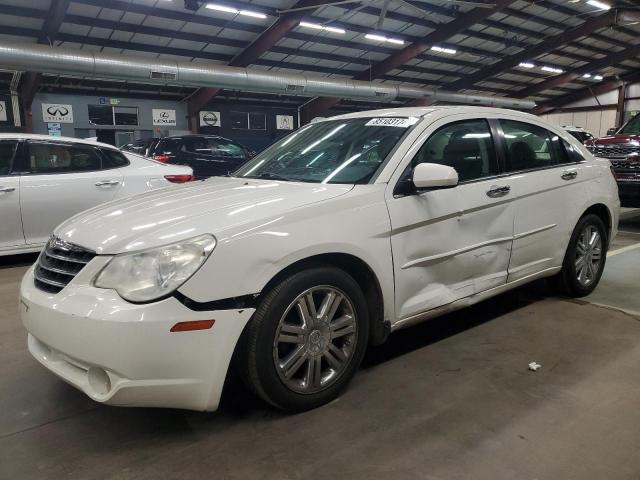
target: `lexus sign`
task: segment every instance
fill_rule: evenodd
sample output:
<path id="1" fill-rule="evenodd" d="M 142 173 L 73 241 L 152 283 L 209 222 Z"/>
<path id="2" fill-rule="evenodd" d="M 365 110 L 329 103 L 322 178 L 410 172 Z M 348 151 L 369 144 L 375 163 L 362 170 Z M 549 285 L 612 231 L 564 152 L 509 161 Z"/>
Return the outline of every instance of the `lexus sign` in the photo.
<path id="1" fill-rule="evenodd" d="M 42 106 L 43 123 L 73 123 L 73 116 L 72 105 L 66 104 L 47 104 L 43 103 Z"/>
<path id="2" fill-rule="evenodd" d="M 176 126 L 176 110 L 160 109 L 152 109 L 152 113 L 153 123 L 154 126 Z"/>

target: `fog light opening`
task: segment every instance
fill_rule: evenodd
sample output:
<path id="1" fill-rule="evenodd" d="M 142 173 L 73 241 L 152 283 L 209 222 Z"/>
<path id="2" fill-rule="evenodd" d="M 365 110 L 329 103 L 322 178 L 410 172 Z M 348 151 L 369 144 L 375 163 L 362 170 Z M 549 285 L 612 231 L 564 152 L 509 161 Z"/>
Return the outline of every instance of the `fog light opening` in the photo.
<path id="1" fill-rule="evenodd" d="M 111 389 L 111 382 L 109 377 L 107 373 L 101 368 L 91 367 L 88 371 L 88 381 L 91 388 L 96 394 L 102 395 L 106 395 Z"/>

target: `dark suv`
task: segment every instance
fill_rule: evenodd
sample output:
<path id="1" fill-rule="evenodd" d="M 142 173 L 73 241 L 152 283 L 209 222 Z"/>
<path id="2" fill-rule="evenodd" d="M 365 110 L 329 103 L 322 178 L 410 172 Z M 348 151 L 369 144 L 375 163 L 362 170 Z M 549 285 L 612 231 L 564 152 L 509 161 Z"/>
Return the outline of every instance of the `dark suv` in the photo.
<path id="1" fill-rule="evenodd" d="M 585 145 L 594 156 L 610 159 L 615 176 L 618 184 L 621 203 L 623 207 L 640 207 L 640 113 L 630 120 L 621 128 L 604 137 L 586 141 Z"/>
<path id="2" fill-rule="evenodd" d="M 146 155 L 157 161 L 165 163 L 186 165 L 192 167 L 195 178 L 203 178 L 211 176 L 224 175 L 230 172 L 234 171 L 255 155 L 254 151 L 238 143 L 219 136 L 201 135 L 183 135 L 156 139 L 148 146 Z"/>

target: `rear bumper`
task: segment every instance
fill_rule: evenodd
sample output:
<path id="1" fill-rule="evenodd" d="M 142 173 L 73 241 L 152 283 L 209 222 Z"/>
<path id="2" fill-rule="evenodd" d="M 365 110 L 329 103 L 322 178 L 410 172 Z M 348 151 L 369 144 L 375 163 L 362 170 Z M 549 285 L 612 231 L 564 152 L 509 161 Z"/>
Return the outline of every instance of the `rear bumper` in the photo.
<path id="1" fill-rule="evenodd" d="M 21 288 L 20 313 L 24 326 L 29 331 L 28 342 L 29 351 L 42 364 L 64 380 L 82 391 L 96 401 L 110 405 L 179 408 L 197 410 L 213 410 L 217 408 L 230 361 L 241 332 L 253 313 L 254 309 L 193 312 L 173 297 L 147 305 L 134 305 L 123 300 L 113 291 L 95 288 L 88 285 L 69 285 L 62 291 L 54 295 L 41 291 L 34 286 L 31 268 L 24 277 Z M 186 332 L 169 332 L 177 322 L 215 319 L 212 329 Z"/>

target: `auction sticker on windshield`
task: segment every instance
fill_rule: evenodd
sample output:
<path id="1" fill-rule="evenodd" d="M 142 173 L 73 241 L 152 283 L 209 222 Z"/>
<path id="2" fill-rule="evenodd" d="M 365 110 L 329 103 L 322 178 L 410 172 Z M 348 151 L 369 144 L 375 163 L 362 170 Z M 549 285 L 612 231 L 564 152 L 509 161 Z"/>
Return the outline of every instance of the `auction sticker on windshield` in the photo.
<path id="1" fill-rule="evenodd" d="M 415 117 L 403 118 L 393 118 L 383 117 L 381 118 L 374 118 L 367 122 L 364 126 L 388 126 L 405 128 L 413 125 L 419 120 Z"/>

